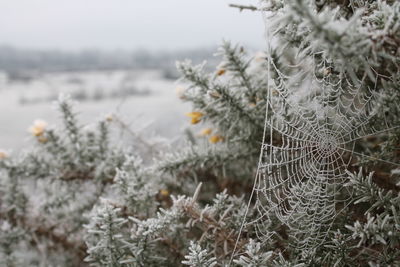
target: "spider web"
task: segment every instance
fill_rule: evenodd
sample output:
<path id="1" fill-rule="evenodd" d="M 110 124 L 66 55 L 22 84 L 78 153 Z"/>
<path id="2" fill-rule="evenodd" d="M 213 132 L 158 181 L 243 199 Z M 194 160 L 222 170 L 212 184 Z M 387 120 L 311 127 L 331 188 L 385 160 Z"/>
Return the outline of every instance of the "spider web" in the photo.
<path id="1" fill-rule="evenodd" d="M 266 99 L 266 114 L 264 136 L 258 168 L 249 204 L 254 200 L 257 217 L 251 221 L 245 220 L 240 231 L 250 226 L 254 227 L 256 235 L 261 242 L 270 242 L 276 233 L 269 231 L 271 224 L 276 223 L 281 224 L 294 240 L 291 244 L 304 255 L 310 254 L 323 243 L 336 217 L 350 202 L 353 193 L 345 186 L 348 178 L 347 170 L 351 164 L 355 163 L 356 157 L 368 158 L 400 166 L 400 164 L 369 156 L 355 151 L 356 143 L 364 138 L 386 132 L 400 127 L 391 125 L 380 113 L 383 94 L 376 91 L 376 85 L 370 89 L 362 78 L 356 84 L 352 81 L 348 81 L 344 75 L 332 74 L 330 63 L 324 60 L 320 53 L 315 53 L 312 57 L 282 68 L 276 54 L 272 53 L 271 44 L 272 36 L 267 32 L 267 43 L 268 91 Z M 318 73 L 322 69 L 324 73 Z"/>
<path id="2" fill-rule="evenodd" d="M 379 96 L 371 90 L 363 91 L 340 78 L 336 81 L 332 82 L 329 74 L 319 80 L 315 75 L 305 78 L 306 74 L 298 75 L 308 82 L 301 84 L 296 77 L 284 75 L 276 66 L 274 62 L 270 57 L 270 66 L 277 75 L 275 79 L 268 81 L 273 85 L 275 97 L 270 89 L 267 98 L 267 114 L 265 126 L 266 130 L 262 147 L 262 155 L 253 191 L 255 198 L 255 206 L 259 215 L 257 219 L 247 224 L 255 224 L 257 237 L 262 241 L 270 240 L 272 233 L 268 231 L 269 225 L 273 220 L 277 220 L 288 228 L 296 241 L 291 243 L 299 250 L 308 251 L 322 243 L 335 217 L 351 198 L 351 192 L 342 192 L 349 190 L 344 186 L 348 176 L 346 171 L 353 160 L 354 155 L 360 154 L 354 151 L 357 140 L 383 132 L 369 124 L 376 115 L 379 108 Z M 302 86 L 306 86 L 308 90 L 315 92 L 304 99 L 304 104 L 298 103 L 296 99 L 300 97 L 292 88 L 297 88 L 300 92 Z M 385 131 L 391 128 L 385 119 L 380 126 L 384 126 Z"/>

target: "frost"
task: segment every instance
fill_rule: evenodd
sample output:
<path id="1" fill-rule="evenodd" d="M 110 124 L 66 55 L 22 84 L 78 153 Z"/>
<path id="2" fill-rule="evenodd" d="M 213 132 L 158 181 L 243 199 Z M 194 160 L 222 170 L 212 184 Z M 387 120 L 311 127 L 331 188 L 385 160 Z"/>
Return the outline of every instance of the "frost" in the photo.
<path id="1" fill-rule="evenodd" d="M 253 225 L 260 241 L 265 242 L 271 241 L 275 233 L 267 230 L 270 222 L 277 219 L 285 226 L 296 241 L 291 245 L 305 255 L 311 255 L 325 240 L 335 218 L 352 200 L 352 193 L 345 185 L 348 180 L 347 170 L 356 158 L 367 158 L 400 167 L 398 163 L 377 157 L 367 156 L 355 150 L 357 143 L 365 138 L 396 130 L 400 125 L 392 125 L 383 113 L 381 108 L 384 95 L 378 92 L 365 78 L 349 71 L 338 75 L 332 75 L 332 70 L 335 66 L 329 58 L 329 54 L 323 54 L 312 51 L 327 49 L 325 44 L 312 43 L 312 48 L 311 55 L 297 57 L 292 65 L 283 65 L 284 59 L 271 57 L 276 52 L 272 43 L 273 29 L 269 28 L 266 34 L 268 44 L 267 51 L 269 89 L 266 98 L 266 117 L 261 156 L 252 194 L 259 217 L 245 222 L 243 226 Z M 289 6 L 305 19 L 303 27 L 311 29 L 316 28 L 329 40 L 342 36 L 347 36 L 358 27 L 360 12 L 358 12 L 348 21 L 328 17 L 323 11 L 317 15 L 305 8 L 307 2 L 295 1 Z M 280 54 L 290 53 L 291 49 L 297 51 L 289 46 L 280 49 Z M 377 76 L 368 74 L 376 86 Z M 348 45 L 337 39 L 337 45 Z M 267 17 L 266 23 L 269 24 L 273 18 Z M 354 67 L 350 63 L 347 67 L 347 71 Z"/>

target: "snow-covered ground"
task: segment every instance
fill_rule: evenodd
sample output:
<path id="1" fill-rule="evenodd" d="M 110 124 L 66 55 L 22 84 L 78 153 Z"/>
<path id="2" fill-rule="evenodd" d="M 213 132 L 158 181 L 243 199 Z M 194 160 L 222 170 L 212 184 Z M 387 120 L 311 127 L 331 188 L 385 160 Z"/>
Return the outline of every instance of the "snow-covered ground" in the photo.
<path id="1" fill-rule="evenodd" d="M 71 94 L 80 97 L 76 109 L 82 122 L 90 122 L 109 113 L 119 113 L 134 131 L 141 131 L 165 137 L 171 140 L 180 135 L 183 127 L 187 126 L 187 119 L 183 114 L 190 109 L 190 105 L 181 102 L 175 94 L 176 84 L 172 81 L 163 78 L 160 71 L 116 70 L 108 71 L 71 72 L 39 74 L 30 81 L 8 81 L 6 76 L 0 72 L 0 149 L 11 150 L 18 150 L 29 144 L 31 138 L 27 130 L 35 119 L 43 119 L 51 124 L 60 123 L 58 119 L 59 115 L 51 101 L 60 93 Z"/>

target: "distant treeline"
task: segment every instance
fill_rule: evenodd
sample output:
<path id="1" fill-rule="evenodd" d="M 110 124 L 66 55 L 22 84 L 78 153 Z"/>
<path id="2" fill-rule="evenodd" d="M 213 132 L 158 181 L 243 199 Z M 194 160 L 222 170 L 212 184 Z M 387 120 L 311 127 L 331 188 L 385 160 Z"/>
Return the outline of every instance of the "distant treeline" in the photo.
<path id="1" fill-rule="evenodd" d="M 99 70 L 126 69 L 164 69 L 166 76 L 175 76 L 175 61 L 190 58 L 194 61 L 200 62 L 207 58 L 215 60 L 209 57 L 213 48 L 207 49 L 198 49 L 170 52 L 151 52 L 144 50 L 129 51 L 119 50 L 108 52 L 97 50 L 86 50 L 75 52 L 70 52 L 55 50 L 38 50 L 20 49 L 8 46 L 0 46 L 0 70 L 7 72 L 10 79 L 24 79 L 23 75 L 28 75 L 32 72 L 74 71 Z"/>
<path id="2" fill-rule="evenodd" d="M 126 98 L 133 96 L 147 96 L 151 94 L 151 90 L 148 88 L 138 89 L 135 87 L 123 87 L 116 90 L 109 91 L 99 88 L 92 92 L 88 92 L 88 91 L 82 88 L 80 90 L 76 90 L 69 93 L 70 99 L 76 100 L 80 102 L 87 101 L 99 101 L 107 99 Z M 59 98 L 59 94 L 57 92 L 53 92 L 46 96 L 26 97 L 25 95 L 21 95 L 19 99 L 19 103 L 23 105 L 43 103 L 47 103 L 55 101 Z"/>

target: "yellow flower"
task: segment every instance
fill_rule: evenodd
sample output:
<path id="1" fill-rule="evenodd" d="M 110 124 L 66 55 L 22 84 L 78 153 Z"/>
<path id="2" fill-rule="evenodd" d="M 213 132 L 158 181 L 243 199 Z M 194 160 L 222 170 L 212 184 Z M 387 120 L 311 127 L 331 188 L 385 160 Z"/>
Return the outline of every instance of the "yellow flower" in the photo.
<path id="1" fill-rule="evenodd" d="M 203 113 L 194 111 L 194 112 L 185 113 L 187 114 L 185 115 L 191 118 L 200 118 L 204 115 Z"/>
<path id="2" fill-rule="evenodd" d="M 0 160 L 2 160 L 8 158 L 8 156 L 7 152 L 0 150 Z"/>
<path id="3" fill-rule="evenodd" d="M 186 117 L 187 116 L 191 118 L 191 123 L 193 124 L 197 124 L 201 119 L 204 114 L 200 112 L 189 112 L 191 113 L 186 113 Z"/>
<path id="4" fill-rule="evenodd" d="M 169 196 L 169 191 L 166 189 L 161 189 L 160 192 L 161 195 L 165 197 Z"/>
<path id="5" fill-rule="evenodd" d="M 217 71 L 217 75 L 220 76 L 221 76 L 226 73 L 226 70 L 224 69 L 218 69 Z"/>
<path id="6" fill-rule="evenodd" d="M 48 125 L 47 122 L 46 122 L 42 120 L 35 120 L 33 124 L 29 129 L 29 133 L 30 132 L 35 136 L 40 136 L 44 133 L 47 126 Z"/>
<path id="7" fill-rule="evenodd" d="M 212 133 L 212 129 L 210 128 L 205 128 L 200 131 L 200 136 L 204 136 L 209 135 Z"/>
<path id="8" fill-rule="evenodd" d="M 43 144 L 47 143 L 48 139 L 48 138 L 42 135 L 37 137 L 38 142 L 43 143 Z"/>
<path id="9" fill-rule="evenodd" d="M 202 120 L 199 118 L 191 118 L 191 124 L 196 124 L 200 122 Z"/>
<path id="10" fill-rule="evenodd" d="M 213 144 L 223 141 L 224 139 L 222 136 L 218 135 L 214 135 L 209 138 L 209 142 Z"/>

